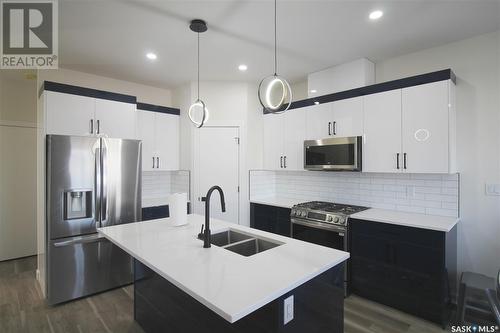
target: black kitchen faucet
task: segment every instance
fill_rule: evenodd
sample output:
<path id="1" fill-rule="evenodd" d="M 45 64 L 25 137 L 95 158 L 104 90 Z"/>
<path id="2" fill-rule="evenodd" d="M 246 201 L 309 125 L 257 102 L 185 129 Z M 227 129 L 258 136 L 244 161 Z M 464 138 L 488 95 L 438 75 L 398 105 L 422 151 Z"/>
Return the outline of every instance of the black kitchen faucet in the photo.
<path id="1" fill-rule="evenodd" d="M 211 248 L 211 234 L 209 226 L 210 214 L 210 199 L 213 191 L 216 190 L 219 192 L 221 201 L 221 208 L 222 212 L 226 212 L 225 206 L 225 202 L 223 190 L 220 186 L 212 186 L 208 191 L 205 197 L 202 197 L 202 199 L 205 203 L 205 219 L 204 232 L 202 227 L 202 232 L 199 234 L 203 236 L 204 243 L 203 248 Z"/>

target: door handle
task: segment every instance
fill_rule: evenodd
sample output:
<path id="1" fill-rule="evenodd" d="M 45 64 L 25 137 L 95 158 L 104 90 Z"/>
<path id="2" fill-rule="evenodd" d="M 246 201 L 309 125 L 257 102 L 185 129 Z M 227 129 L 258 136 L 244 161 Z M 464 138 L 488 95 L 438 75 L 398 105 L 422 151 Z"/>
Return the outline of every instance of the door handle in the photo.
<path id="1" fill-rule="evenodd" d="M 106 225 L 107 213 L 108 204 L 107 187 L 107 153 L 106 140 L 103 138 L 101 138 L 103 146 L 101 156 L 101 175 L 102 179 L 101 188 L 101 202 L 102 200 L 101 207 L 101 228 L 103 225 L 103 221 Z"/>
<path id="2" fill-rule="evenodd" d="M 403 168 L 406 169 L 407 169 L 407 153 L 403 153 Z"/>
<path id="3" fill-rule="evenodd" d="M 159 158 L 159 157 L 156 157 L 156 163 L 157 161 L 156 166 L 158 169 L 160 165 Z"/>
<path id="4" fill-rule="evenodd" d="M 90 134 L 93 134 L 94 130 L 94 120 L 92 119 L 90 119 Z"/>
<path id="5" fill-rule="evenodd" d="M 396 153 L 397 167 L 398 171 L 400 169 L 400 165 L 399 161 L 400 153 Z"/>
<path id="6" fill-rule="evenodd" d="M 101 213 L 101 149 L 96 147 L 94 158 L 95 157 L 94 181 L 94 213 L 95 217 L 94 218 L 97 226 L 98 221 L 100 223 L 101 216 L 100 211 Z"/>
<path id="7" fill-rule="evenodd" d="M 100 134 L 100 120 L 97 120 L 97 134 Z"/>
<path id="8" fill-rule="evenodd" d="M 330 137 L 331 133 L 331 122 L 328 122 L 328 134 Z"/>
<path id="9" fill-rule="evenodd" d="M 83 244 L 88 243 L 105 241 L 106 239 L 105 237 L 97 235 L 93 235 L 89 236 L 85 236 L 70 240 L 58 242 L 53 244 L 56 247 L 71 246 L 69 245 Z"/>
<path id="10" fill-rule="evenodd" d="M 283 168 L 283 156 L 281 156 L 280 159 L 280 168 Z"/>
<path id="11" fill-rule="evenodd" d="M 154 170 L 155 166 L 155 157 L 152 157 L 152 167 Z"/>
<path id="12" fill-rule="evenodd" d="M 333 135 L 337 135 L 337 123 L 335 120 L 333 123 Z"/>
<path id="13" fill-rule="evenodd" d="M 286 163 L 286 158 L 288 157 L 284 156 L 284 164 L 283 162 L 284 168 L 287 168 Z"/>

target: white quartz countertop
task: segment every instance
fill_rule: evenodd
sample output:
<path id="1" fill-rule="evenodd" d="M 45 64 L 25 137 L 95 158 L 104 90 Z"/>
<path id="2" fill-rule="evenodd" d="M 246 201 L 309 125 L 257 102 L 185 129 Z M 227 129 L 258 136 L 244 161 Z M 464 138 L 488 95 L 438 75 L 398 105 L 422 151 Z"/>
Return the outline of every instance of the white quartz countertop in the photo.
<path id="1" fill-rule="evenodd" d="M 276 247 L 249 257 L 243 256 L 220 247 L 214 246 L 208 249 L 203 248 L 202 241 L 196 238 L 204 221 L 204 216 L 191 214 L 188 218 L 188 224 L 180 227 L 173 226 L 173 222 L 170 218 L 106 227 L 98 230 L 101 234 L 170 282 L 212 310 L 231 323 L 240 319 L 329 269 L 349 259 L 349 253 L 214 219 L 210 220 L 212 234 L 229 228 L 252 234 L 266 239 L 284 243 Z"/>
<path id="2" fill-rule="evenodd" d="M 351 215 L 352 218 L 399 225 L 403 226 L 414 227 L 433 230 L 447 232 L 451 231 L 454 226 L 458 223 L 459 219 L 455 217 L 447 217 L 414 213 L 403 212 L 399 211 L 380 209 L 373 208 Z"/>
<path id="3" fill-rule="evenodd" d="M 287 208 L 291 208 L 295 205 L 303 202 L 306 200 L 300 199 L 273 197 L 275 196 L 271 197 L 259 197 L 250 199 L 251 204 L 252 203 L 268 205 L 278 207 Z"/>

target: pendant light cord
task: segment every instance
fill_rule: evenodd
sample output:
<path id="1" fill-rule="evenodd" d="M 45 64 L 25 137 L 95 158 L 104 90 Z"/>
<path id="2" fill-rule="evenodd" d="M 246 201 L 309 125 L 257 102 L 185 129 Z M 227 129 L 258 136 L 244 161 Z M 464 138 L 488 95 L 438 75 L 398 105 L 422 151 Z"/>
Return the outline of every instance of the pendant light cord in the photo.
<path id="1" fill-rule="evenodd" d="M 274 45 L 274 74 L 276 77 L 277 73 L 277 0 L 274 0 Z"/>
<path id="2" fill-rule="evenodd" d="M 197 68 L 197 98 L 199 101 L 200 91 L 200 34 L 198 31 L 197 36 L 198 51 L 197 54 Z"/>

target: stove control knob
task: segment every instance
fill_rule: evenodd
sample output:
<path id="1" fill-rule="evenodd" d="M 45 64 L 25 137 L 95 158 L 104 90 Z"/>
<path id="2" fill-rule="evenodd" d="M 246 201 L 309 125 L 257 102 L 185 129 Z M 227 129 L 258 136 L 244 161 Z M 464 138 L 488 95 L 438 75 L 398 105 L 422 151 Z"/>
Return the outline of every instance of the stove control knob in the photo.
<path id="1" fill-rule="evenodd" d="M 302 217 L 306 217 L 307 216 L 307 212 L 306 211 L 302 211 L 301 214 Z"/>
<path id="2" fill-rule="evenodd" d="M 339 219 L 336 215 L 333 220 L 336 224 L 339 220 Z"/>
<path id="3" fill-rule="evenodd" d="M 333 218 L 332 216 L 328 216 L 327 218 L 327 222 L 330 222 L 334 219 Z"/>
<path id="4" fill-rule="evenodd" d="M 296 211 L 294 210 L 292 210 L 291 213 L 292 216 L 296 215 Z"/>

